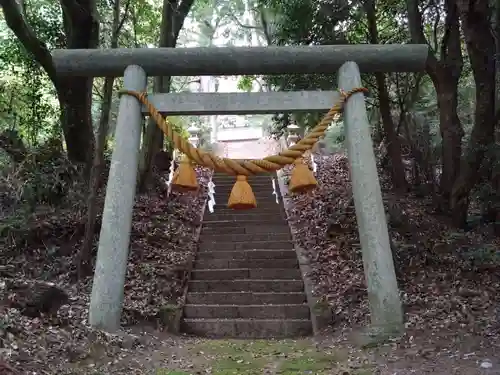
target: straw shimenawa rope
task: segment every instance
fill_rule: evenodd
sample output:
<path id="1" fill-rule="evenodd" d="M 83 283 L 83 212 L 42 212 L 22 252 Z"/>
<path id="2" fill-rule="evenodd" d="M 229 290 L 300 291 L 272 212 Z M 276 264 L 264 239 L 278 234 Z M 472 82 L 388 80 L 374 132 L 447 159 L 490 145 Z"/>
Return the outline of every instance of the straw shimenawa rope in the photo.
<path id="1" fill-rule="evenodd" d="M 163 117 L 147 98 L 147 94 L 129 90 L 121 90 L 119 94 L 127 94 L 135 97 L 144 105 L 151 116 L 165 134 L 173 143 L 175 147 L 196 163 L 219 172 L 225 172 L 232 175 L 243 175 L 248 176 L 260 173 L 272 172 L 280 169 L 287 165 L 291 164 L 297 159 L 306 151 L 311 149 L 318 140 L 322 137 L 336 115 L 342 111 L 344 104 L 349 97 L 358 92 L 366 92 L 366 88 L 355 88 L 347 92 L 341 92 L 341 96 L 340 101 L 333 106 L 318 124 L 311 132 L 297 143 L 276 155 L 268 156 L 262 159 L 242 160 L 235 160 L 228 158 L 221 158 L 209 152 L 203 151 L 193 146 L 185 139 L 173 129 L 172 125 L 167 121 Z"/>
<path id="2" fill-rule="evenodd" d="M 292 192 L 306 191 L 315 187 L 317 183 L 312 173 L 302 160 L 302 155 L 313 147 L 324 134 L 334 118 L 341 112 L 347 99 L 354 94 L 368 91 L 364 88 L 355 88 L 347 92 L 340 91 L 340 100 L 327 113 L 318 124 L 301 140 L 278 154 L 259 159 L 244 160 L 218 157 L 212 153 L 203 151 L 193 146 L 173 129 L 172 125 L 164 118 L 147 98 L 147 93 L 128 90 L 120 90 L 120 95 L 126 94 L 134 97 L 145 106 L 150 115 L 165 134 L 173 143 L 176 149 L 180 150 L 185 156 L 173 179 L 173 185 L 183 190 L 196 190 L 198 187 L 192 166 L 191 161 L 219 172 L 224 172 L 230 175 L 236 175 L 237 179 L 230 196 L 228 206 L 237 209 L 252 208 L 256 206 L 255 198 L 246 178 L 252 175 L 277 171 L 290 164 L 294 164 L 294 171 L 291 177 L 289 187 Z"/>

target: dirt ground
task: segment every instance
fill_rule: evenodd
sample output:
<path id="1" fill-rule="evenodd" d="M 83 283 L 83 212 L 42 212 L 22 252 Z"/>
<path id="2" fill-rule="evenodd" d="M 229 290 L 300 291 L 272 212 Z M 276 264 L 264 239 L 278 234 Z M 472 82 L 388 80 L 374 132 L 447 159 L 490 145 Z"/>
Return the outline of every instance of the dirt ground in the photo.
<path id="1" fill-rule="evenodd" d="M 319 337 L 293 340 L 212 340 L 161 334 L 152 331 L 148 332 L 130 331 L 107 343 L 96 341 L 91 345 L 88 353 L 80 360 L 68 363 L 57 373 L 68 374 L 115 374 L 124 373 L 136 375 L 188 375 L 192 374 L 237 375 L 277 374 L 288 375 L 314 374 L 321 375 L 405 375 L 409 374 L 476 375 L 487 375 L 500 374 L 500 343 L 488 341 L 488 337 L 462 336 L 449 332 L 406 332 L 402 337 L 372 348 L 361 346 L 355 332 L 329 333 Z"/>

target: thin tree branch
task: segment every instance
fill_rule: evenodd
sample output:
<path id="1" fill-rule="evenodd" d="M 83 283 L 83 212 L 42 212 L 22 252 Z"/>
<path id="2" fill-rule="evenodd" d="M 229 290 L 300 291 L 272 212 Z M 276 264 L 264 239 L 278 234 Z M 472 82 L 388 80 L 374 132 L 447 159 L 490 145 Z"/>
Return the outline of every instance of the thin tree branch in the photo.
<path id="1" fill-rule="evenodd" d="M 113 31 L 118 35 L 120 34 L 121 30 L 123 27 L 125 22 L 128 17 L 130 4 L 131 4 L 131 0 L 128 0 L 125 5 L 124 14 L 116 29 Z"/>
<path id="2" fill-rule="evenodd" d="M 173 20 L 173 33 L 174 41 L 176 41 L 183 26 L 185 20 L 195 0 L 181 0 L 180 4 L 175 8 L 173 8 L 174 13 Z"/>
<path id="3" fill-rule="evenodd" d="M 261 28 L 257 26 L 249 25 L 241 23 L 241 22 L 235 15 L 231 13 L 229 16 L 233 22 L 234 22 L 238 25 L 236 26 L 247 29 L 257 30 L 261 30 Z"/>

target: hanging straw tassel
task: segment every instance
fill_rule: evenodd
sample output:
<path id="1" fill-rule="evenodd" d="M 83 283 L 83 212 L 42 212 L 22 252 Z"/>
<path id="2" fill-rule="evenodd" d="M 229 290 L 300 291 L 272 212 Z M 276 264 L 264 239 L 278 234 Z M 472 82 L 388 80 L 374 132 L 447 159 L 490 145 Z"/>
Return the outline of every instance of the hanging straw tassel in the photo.
<path id="1" fill-rule="evenodd" d="M 183 156 L 182 160 L 180 161 L 179 166 L 175 172 L 172 181 L 172 187 L 174 191 L 182 192 L 191 191 L 197 191 L 199 187 L 197 180 L 196 173 L 189 158 L 187 156 Z"/>
<path id="2" fill-rule="evenodd" d="M 240 210 L 249 209 L 257 207 L 255 196 L 250 185 L 247 180 L 247 177 L 243 175 L 238 175 L 235 183 L 232 189 L 228 202 L 228 207 L 234 209 Z"/>
<path id="3" fill-rule="evenodd" d="M 307 192 L 313 190 L 317 186 L 317 182 L 312 171 L 309 168 L 304 162 L 302 158 L 298 158 L 294 163 L 294 167 L 290 178 L 289 185 L 289 190 L 293 193 L 302 193 Z"/>

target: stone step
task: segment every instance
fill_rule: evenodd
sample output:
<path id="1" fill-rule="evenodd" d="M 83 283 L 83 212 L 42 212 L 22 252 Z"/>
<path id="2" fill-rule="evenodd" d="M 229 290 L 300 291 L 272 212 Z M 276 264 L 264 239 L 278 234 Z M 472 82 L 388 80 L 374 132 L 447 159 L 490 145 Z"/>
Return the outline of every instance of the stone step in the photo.
<path id="1" fill-rule="evenodd" d="M 212 338 L 229 338 L 252 339 L 287 338 L 294 338 L 312 335 L 312 325 L 310 320 L 306 319 L 285 320 L 273 319 L 260 320 L 256 319 L 184 319 L 181 324 L 181 329 L 184 333 Z"/>
<path id="2" fill-rule="evenodd" d="M 238 292 L 242 291 L 255 292 L 302 292 L 304 289 L 303 281 L 298 279 L 293 280 L 273 279 L 256 280 L 240 279 L 234 280 L 231 279 L 227 280 L 189 280 L 188 292 Z"/>
<path id="3" fill-rule="evenodd" d="M 274 215 L 274 219 L 278 218 L 282 220 L 286 220 L 286 213 L 283 209 L 279 207 L 265 208 L 254 208 L 246 210 L 235 210 L 231 208 L 223 207 L 219 207 L 215 206 L 213 212 L 206 210 L 202 220 L 208 222 L 214 218 L 212 217 L 226 218 L 226 220 L 236 220 L 247 219 L 252 218 L 257 219 L 262 216 L 267 217 L 272 219 Z"/>
<path id="4" fill-rule="evenodd" d="M 267 198 L 264 200 L 256 199 L 257 206 L 258 207 L 244 210 L 236 210 L 228 207 L 227 202 L 227 196 L 223 199 L 215 199 L 216 203 L 214 206 L 214 212 L 210 212 L 208 209 L 208 204 L 205 213 L 205 217 L 211 216 L 215 214 L 232 214 L 236 213 L 245 214 L 259 212 L 268 210 L 272 214 L 277 212 L 281 213 L 285 211 L 281 203 L 279 205 L 275 202 L 274 198 Z"/>
<path id="5" fill-rule="evenodd" d="M 276 196 L 271 193 L 273 191 L 269 192 L 254 192 L 255 200 L 257 203 L 257 207 L 262 206 L 277 206 L 281 205 L 282 199 L 281 195 L 278 195 L 278 202 L 281 202 L 276 204 Z M 227 202 L 232 192 L 226 193 L 221 193 L 215 192 L 214 196 L 216 204 L 220 207 L 227 207 Z"/>
<path id="6" fill-rule="evenodd" d="M 258 185 L 265 185 L 267 184 L 272 185 L 272 180 L 271 176 L 266 178 L 247 178 L 247 180 L 251 186 Z M 212 179 L 212 181 L 215 185 L 216 187 L 219 186 L 234 186 L 235 182 L 236 182 L 236 178 L 228 178 L 224 179 Z M 276 185 L 277 182 L 277 178 L 274 178 L 275 182 Z"/>
<path id="7" fill-rule="evenodd" d="M 235 220 L 231 219 L 230 220 L 224 219 L 213 219 L 215 212 L 214 214 L 206 215 L 203 222 L 203 226 L 216 229 L 223 228 L 245 227 L 259 225 L 264 228 L 269 226 L 288 225 L 287 219 L 279 217 L 277 221 L 276 215 L 272 215 L 268 216 L 273 219 L 267 222 L 265 217 L 261 216 L 257 218 L 251 214 L 252 218 L 244 221 L 240 219 Z"/>
<path id="8" fill-rule="evenodd" d="M 273 192 L 272 188 L 267 189 L 253 189 L 254 196 L 257 202 L 262 201 L 275 202 L 275 196 Z M 231 193 L 231 189 L 227 190 L 220 190 L 216 188 L 214 196 L 216 203 L 226 203 Z M 281 196 L 281 194 L 278 195 Z"/>
<path id="9" fill-rule="evenodd" d="M 264 189 L 268 189 L 273 190 L 273 183 L 271 180 L 258 180 L 260 181 L 250 182 L 250 186 L 251 186 L 253 191 L 261 190 Z M 227 190 L 231 191 L 235 184 L 235 183 L 234 179 L 233 181 L 222 182 L 216 183 L 218 182 L 214 182 L 215 186 L 215 191 L 220 190 Z M 274 184 L 276 187 L 277 190 L 278 188 L 278 184 L 277 186 L 278 181 L 277 180 Z"/>
<path id="10" fill-rule="evenodd" d="M 270 196 L 266 194 L 267 195 L 261 196 L 255 196 L 255 201 L 257 205 L 255 208 L 251 209 L 252 211 L 260 208 L 260 209 L 264 208 L 269 209 L 275 209 L 279 207 L 283 208 L 283 203 L 282 205 L 283 200 L 281 196 L 277 199 L 279 203 L 276 203 L 276 199 L 274 196 Z M 214 199 L 216 203 L 215 206 L 215 210 L 226 209 L 230 209 L 228 206 L 228 202 L 230 193 L 222 195 L 215 195 Z M 235 210 L 238 211 L 246 211 L 244 210 Z"/>
<path id="11" fill-rule="evenodd" d="M 248 176 L 247 175 L 247 179 L 252 180 L 257 179 L 268 179 L 275 175 L 276 172 L 270 172 L 268 173 L 263 173 L 255 174 Z M 237 177 L 233 175 L 229 175 L 225 173 L 220 172 L 216 172 L 213 176 L 213 179 L 221 180 L 228 179 L 233 179 Z"/>
<path id="12" fill-rule="evenodd" d="M 237 242 L 227 241 L 229 242 L 205 243 L 200 243 L 199 247 L 199 251 L 219 251 L 242 250 L 265 249 L 293 249 L 294 247 L 292 241 L 257 241 Z"/>
<path id="13" fill-rule="evenodd" d="M 298 262 L 296 258 L 294 259 L 200 259 L 195 262 L 194 269 L 224 269 L 247 268 L 251 269 L 256 268 L 298 268 Z"/>
<path id="14" fill-rule="evenodd" d="M 278 203 L 276 203 L 276 196 L 266 193 L 261 195 L 255 195 L 255 199 L 258 206 L 254 209 L 261 208 L 271 208 L 282 207 L 282 199 L 280 195 L 278 198 Z M 228 209 L 227 203 L 228 205 L 229 194 L 219 194 L 215 193 L 214 197 L 216 204 L 216 209 L 224 209 L 222 208 Z"/>
<path id="15" fill-rule="evenodd" d="M 211 179 L 216 185 L 219 184 L 233 184 L 236 180 L 236 176 L 222 175 L 224 176 L 215 176 Z M 268 175 L 255 175 L 253 176 L 249 176 L 247 177 L 247 181 L 252 184 L 252 183 L 271 182 L 272 178 L 276 178 L 276 176 Z"/>
<path id="16" fill-rule="evenodd" d="M 255 185 L 251 186 L 253 192 L 256 197 L 264 197 L 268 195 L 272 196 L 273 190 L 272 184 L 267 185 L 261 184 L 263 185 Z M 220 185 L 215 187 L 215 196 L 228 196 L 231 192 L 233 187 L 228 185 L 226 186 L 220 186 Z"/>
<path id="17" fill-rule="evenodd" d="M 291 233 L 282 233 L 278 234 L 270 233 L 264 233 L 242 234 L 207 234 L 201 233 L 199 242 L 201 247 L 208 243 L 215 243 L 236 242 L 259 241 L 291 241 Z"/>
<path id="18" fill-rule="evenodd" d="M 296 259 L 297 257 L 295 250 L 291 249 L 283 250 L 260 250 L 255 250 L 231 251 L 222 251 L 200 252 L 196 255 L 198 260 L 218 259 L 250 259 Z"/>
<path id="19" fill-rule="evenodd" d="M 306 303 L 306 295 L 302 292 L 296 292 L 292 293 L 288 292 L 281 293 L 271 292 L 256 293 L 252 292 L 217 292 L 199 293 L 187 293 L 186 304 L 201 305 L 262 305 L 275 304 L 279 305 L 284 304 L 302 304 Z"/>
<path id="20" fill-rule="evenodd" d="M 215 212 L 219 212 L 227 214 L 247 214 L 251 212 L 255 213 L 256 211 L 260 214 L 272 214 L 278 211 L 283 211 L 283 207 L 281 204 L 277 204 L 274 198 L 260 204 L 258 203 L 260 202 L 257 198 L 257 207 L 246 210 L 236 210 L 227 206 L 227 200 L 221 201 L 216 199 L 214 208 Z M 206 214 L 209 214 L 208 210 Z"/>
<path id="21" fill-rule="evenodd" d="M 224 280 L 247 279 L 278 279 L 297 280 L 301 280 L 302 277 L 299 269 L 287 269 L 280 268 L 258 269 L 243 268 L 241 269 L 208 269 L 202 270 L 198 269 L 194 269 L 191 274 L 191 280 Z"/>
<path id="22" fill-rule="evenodd" d="M 233 212 L 241 212 L 236 214 L 232 213 L 230 214 L 218 213 L 216 209 L 214 213 L 205 213 L 203 221 L 205 223 L 210 223 L 214 221 L 228 221 L 249 222 L 254 221 L 262 223 L 281 223 L 286 222 L 286 215 L 284 211 L 271 214 L 252 214 L 252 209 L 248 210 L 233 210 Z"/>
<path id="23" fill-rule="evenodd" d="M 310 314 L 309 306 L 305 304 L 264 305 L 208 305 L 202 304 L 198 305 L 188 304 L 184 306 L 184 317 L 188 319 L 213 318 L 226 319 L 310 319 Z"/>
<path id="24" fill-rule="evenodd" d="M 273 191 L 273 187 L 271 179 L 267 181 L 263 181 L 251 182 L 250 185 L 252 189 L 252 191 L 256 192 L 259 191 Z M 225 183 L 215 183 L 215 191 L 216 193 L 220 191 L 227 192 L 232 190 L 235 184 L 234 181 L 233 182 Z M 275 182 L 276 189 L 278 189 L 278 187 Z"/>
<path id="25" fill-rule="evenodd" d="M 266 183 L 250 184 L 250 185 L 254 194 L 264 194 L 267 192 L 270 196 L 274 190 L 271 182 L 268 183 Z M 223 185 L 219 184 L 217 185 L 216 183 L 214 190 L 215 190 L 215 194 L 229 194 L 232 190 L 234 186 L 231 184 Z M 278 186 L 276 186 L 276 190 L 279 192 Z"/>
<path id="26" fill-rule="evenodd" d="M 229 180 L 216 180 L 218 181 L 211 180 L 214 182 L 216 191 L 219 188 L 232 189 L 235 184 L 236 180 L 237 179 L 231 179 Z M 272 179 L 268 178 L 269 179 L 264 179 L 248 180 L 249 184 L 254 188 L 265 186 L 270 186 L 272 189 Z M 277 182 L 276 180 L 275 185 Z"/>
<path id="27" fill-rule="evenodd" d="M 284 223 L 280 225 L 254 225 L 252 224 L 243 226 L 239 223 L 230 222 L 228 225 L 221 229 L 220 227 L 215 227 L 212 225 L 203 224 L 201 231 L 201 235 L 209 235 L 213 234 L 216 235 L 221 233 L 230 234 L 245 234 L 270 233 L 282 234 L 286 233 L 290 233 L 290 229 L 288 224 Z"/>

